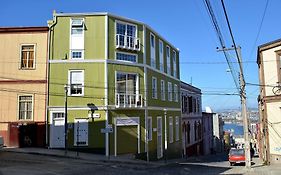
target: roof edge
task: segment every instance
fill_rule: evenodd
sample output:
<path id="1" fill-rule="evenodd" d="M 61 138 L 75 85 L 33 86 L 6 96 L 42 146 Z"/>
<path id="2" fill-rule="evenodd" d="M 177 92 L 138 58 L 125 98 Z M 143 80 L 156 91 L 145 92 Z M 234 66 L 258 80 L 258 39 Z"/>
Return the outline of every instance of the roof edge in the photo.
<path id="1" fill-rule="evenodd" d="M 34 26 L 30 27 L 0 27 L 0 33 L 7 33 L 22 32 L 46 32 L 50 29 L 46 26 Z"/>

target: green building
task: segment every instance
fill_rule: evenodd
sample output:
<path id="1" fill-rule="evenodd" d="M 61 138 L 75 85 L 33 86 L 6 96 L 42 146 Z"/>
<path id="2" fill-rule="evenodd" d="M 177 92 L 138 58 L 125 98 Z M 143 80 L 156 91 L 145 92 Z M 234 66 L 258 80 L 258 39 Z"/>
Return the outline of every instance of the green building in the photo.
<path id="1" fill-rule="evenodd" d="M 168 157 L 178 157 L 182 154 L 181 131 L 181 105 L 179 96 L 180 88 L 179 51 L 149 26 L 140 22 L 106 13 L 53 13 L 53 20 L 48 21 L 50 30 L 49 37 L 49 51 L 48 122 L 49 126 L 48 143 L 50 148 L 65 148 L 65 94 L 67 94 L 67 148 L 103 153 L 107 155 L 134 154 L 145 157 L 147 155 L 152 159 L 162 159 L 166 149 Z"/>

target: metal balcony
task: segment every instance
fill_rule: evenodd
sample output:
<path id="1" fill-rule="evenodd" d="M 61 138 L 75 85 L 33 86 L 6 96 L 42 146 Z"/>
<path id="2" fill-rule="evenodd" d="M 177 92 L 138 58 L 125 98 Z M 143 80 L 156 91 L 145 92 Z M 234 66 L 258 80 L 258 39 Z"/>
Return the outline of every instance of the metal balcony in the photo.
<path id="1" fill-rule="evenodd" d="M 117 34 L 116 35 L 116 48 L 127 49 L 129 50 L 140 51 L 140 42 L 139 38 L 134 37 L 125 35 Z"/>
<path id="2" fill-rule="evenodd" d="M 143 106 L 142 99 L 142 95 L 140 94 L 129 94 L 121 93 L 117 93 L 116 96 L 116 107 L 119 108 L 134 108 L 141 107 Z"/>

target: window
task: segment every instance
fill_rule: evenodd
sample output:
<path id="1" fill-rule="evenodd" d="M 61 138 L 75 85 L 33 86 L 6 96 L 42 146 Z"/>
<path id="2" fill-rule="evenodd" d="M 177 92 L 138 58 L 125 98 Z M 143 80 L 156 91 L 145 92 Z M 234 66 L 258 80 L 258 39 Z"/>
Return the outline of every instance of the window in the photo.
<path id="1" fill-rule="evenodd" d="M 177 102 L 178 102 L 178 87 L 175 83 L 174 85 L 174 101 Z"/>
<path id="2" fill-rule="evenodd" d="M 179 122 L 179 118 L 177 115 L 175 118 L 175 140 L 178 141 L 179 141 L 179 125 L 180 127 Z"/>
<path id="3" fill-rule="evenodd" d="M 147 120 L 147 137 L 148 141 L 152 141 L 152 117 L 148 117 Z"/>
<path id="4" fill-rule="evenodd" d="M 131 54 L 129 54 L 117 52 L 116 55 L 116 60 L 119 60 L 133 62 L 137 62 L 137 55 Z"/>
<path id="5" fill-rule="evenodd" d="M 71 34 L 74 35 L 82 35 L 83 33 L 84 28 L 84 24 L 83 19 L 72 19 L 71 22 Z"/>
<path id="6" fill-rule="evenodd" d="M 197 141 L 197 122 L 195 120 L 194 125 L 194 140 Z"/>
<path id="7" fill-rule="evenodd" d="M 140 48 L 140 46 L 139 39 L 135 37 L 137 37 L 137 26 L 130 24 L 121 22 L 117 22 L 116 25 L 116 46 L 118 47 L 130 49 L 137 50 L 141 49 Z"/>
<path id="8" fill-rule="evenodd" d="M 73 70 L 69 72 L 69 80 L 70 88 L 69 95 L 76 96 L 82 96 L 84 93 L 84 71 L 82 70 Z"/>
<path id="9" fill-rule="evenodd" d="M 140 105 L 138 104 L 142 102 L 140 100 L 141 98 L 138 93 L 138 75 L 133 73 L 127 73 L 117 72 L 116 77 L 116 104 L 117 106 Z"/>
<path id="10" fill-rule="evenodd" d="M 152 77 L 152 97 L 153 99 L 157 99 L 157 79 L 154 77 Z"/>
<path id="11" fill-rule="evenodd" d="M 171 69 L 170 56 L 170 48 L 168 45 L 166 48 L 166 57 L 167 61 L 166 59 L 167 65 L 167 74 L 170 75 L 171 73 Z"/>
<path id="12" fill-rule="evenodd" d="M 64 119 L 65 115 L 64 117 L 64 112 L 56 112 L 52 114 L 54 120 L 55 119 Z"/>
<path id="13" fill-rule="evenodd" d="M 73 59 L 84 59 L 84 19 L 71 19 L 71 28 L 70 45 L 70 58 Z"/>
<path id="14" fill-rule="evenodd" d="M 163 80 L 161 80 L 161 100 L 165 101 L 165 81 Z"/>
<path id="15" fill-rule="evenodd" d="M 83 57 L 83 51 L 81 50 L 77 51 L 79 50 L 75 51 L 71 51 L 72 55 L 71 54 L 72 59 L 82 59 Z"/>
<path id="16" fill-rule="evenodd" d="M 151 63 L 151 67 L 156 68 L 156 64 L 155 49 L 155 37 L 151 32 L 150 37 L 150 53 Z"/>
<path id="17" fill-rule="evenodd" d="M 19 68 L 24 69 L 32 69 L 34 68 L 35 60 L 35 50 L 34 45 L 22 45 L 21 48 L 21 67 Z"/>
<path id="18" fill-rule="evenodd" d="M 164 72 L 164 64 L 163 49 L 163 43 L 160 39 L 159 42 L 159 52 L 160 66 L 160 71 Z"/>
<path id="19" fill-rule="evenodd" d="M 173 97 L 172 88 L 172 83 L 170 82 L 168 82 L 168 100 L 171 101 L 172 101 L 172 95 Z"/>
<path id="20" fill-rule="evenodd" d="M 191 113 L 193 112 L 193 100 L 192 96 L 188 96 L 188 112 Z"/>
<path id="21" fill-rule="evenodd" d="M 190 132 L 191 134 L 190 129 L 190 124 L 188 120 L 187 127 L 187 143 L 190 144 Z"/>
<path id="22" fill-rule="evenodd" d="M 177 70 L 176 57 L 176 53 L 177 52 L 173 51 L 173 57 L 172 55 L 173 65 L 173 76 L 176 77 L 177 77 Z"/>
<path id="23" fill-rule="evenodd" d="M 174 138 L 173 137 L 173 117 L 169 117 L 169 143 L 173 143 Z"/>
<path id="24" fill-rule="evenodd" d="M 19 120 L 31 120 L 32 118 L 33 107 L 32 104 L 32 96 L 19 96 Z"/>

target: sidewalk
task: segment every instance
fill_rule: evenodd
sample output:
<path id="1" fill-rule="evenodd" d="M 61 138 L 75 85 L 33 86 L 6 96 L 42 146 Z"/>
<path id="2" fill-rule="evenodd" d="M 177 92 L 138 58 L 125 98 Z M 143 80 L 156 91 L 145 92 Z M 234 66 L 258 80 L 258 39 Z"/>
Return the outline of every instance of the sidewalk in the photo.
<path id="1" fill-rule="evenodd" d="M 116 156 L 111 155 L 110 157 L 106 157 L 105 155 L 99 154 L 88 153 L 72 151 L 67 151 L 67 154 L 65 154 L 65 150 L 58 149 L 38 148 L 11 148 L 7 147 L 2 149 L 4 150 L 2 151 L 11 152 L 22 153 L 31 154 L 42 155 L 60 157 L 65 158 L 69 158 L 85 160 L 97 162 L 106 162 L 117 163 L 136 164 L 147 165 L 160 166 L 170 164 L 178 163 L 179 162 L 184 161 L 184 159 L 176 159 L 168 160 L 166 163 L 164 160 L 154 161 L 150 161 L 148 162 L 144 160 L 135 159 L 133 155 L 121 155 L 114 157 Z"/>

